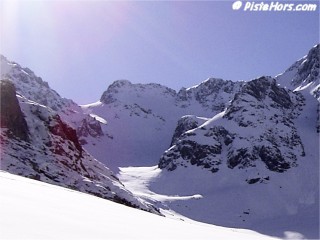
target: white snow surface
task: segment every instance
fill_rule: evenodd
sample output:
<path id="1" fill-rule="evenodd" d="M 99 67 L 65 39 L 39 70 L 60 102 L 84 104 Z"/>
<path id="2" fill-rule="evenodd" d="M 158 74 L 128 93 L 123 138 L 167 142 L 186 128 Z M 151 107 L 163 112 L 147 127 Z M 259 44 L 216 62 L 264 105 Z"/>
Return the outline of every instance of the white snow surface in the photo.
<path id="1" fill-rule="evenodd" d="M 166 218 L 131 208 L 105 200 L 90 195 L 10 174 L 6 172 L 0 171 L 0 216 L 0 234 L 1 239 L 140 239 L 211 239 L 265 240 L 274 238 L 257 233 L 252 231 L 239 229 L 226 228 L 194 222 L 185 222 Z M 288 233 L 290 237 L 295 233 Z"/>
<path id="2" fill-rule="evenodd" d="M 292 175 L 299 174 L 297 171 L 283 177 L 278 174 L 271 174 L 271 178 L 278 178 L 274 184 L 249 185 L 244 182 L 234 183 L 246 175 L 242 171 L 225 168 L 219 172 L 213 177 L 211 173 L 193 165 L 183 169 L 179 168 L 172 172 L 161 170 L 156 165 L 152 167 L 134 167 L 122 168 L 118 176 L 121 182 L 135 195 L 147 203 L 152 204 L 158 208 L 162 214 L 169 218 L 180 219 L 187 222 L 200 221 L 222 226 L 247 228 L 284 239 L 317 239 L 318 229 L 318 215 L 319 209 L 314 205 L 314 201 L 319 201 L 316 193 L 310 195 L 302 193 L 300 197 L 300 206 L 295 198 L 290 197 L 296 190 L 298 183 L 292 182 Z M 249 175 L 255 175 L 254 170 Z M 311 184 L 306 188 L 312 188 Z"/>

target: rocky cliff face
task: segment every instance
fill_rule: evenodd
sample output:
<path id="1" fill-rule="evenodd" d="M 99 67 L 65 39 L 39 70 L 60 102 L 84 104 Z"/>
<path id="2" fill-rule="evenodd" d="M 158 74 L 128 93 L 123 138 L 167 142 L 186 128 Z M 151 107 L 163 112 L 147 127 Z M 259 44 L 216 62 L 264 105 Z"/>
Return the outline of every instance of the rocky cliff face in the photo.
<path id="1" fill-rule="evenodd" d="M 208 120 L 207 118 L 203 118 L 192 115 L 188 115 L 184 116 L 178 121 L 177 126 L 174 132 L 170 146 L 172 146 L 176 144 L 180 136 L 184 133 L 188 131 L 196 128 Z"/>
<path id="2" fill-rule="evenodd" d="M 160 160 L 159 167 L 173 170 L 180 166 L 187 166 L 188 164 L 200 166 L 214 172 L 218 172 L 220 164 L 225 164 L 230 168 L 241 168 L 256 167 L 256 161 L 262 161 L 268 169 L 272 171 L 283 172 L 292 167 L 297 166 L 297 158 L 305 155 L 304 148 L 293 121 L 299 114 L 299 110 L 305 103 L 302 95 L 298 93 L 293 93 L 282 88 L 277 85 L 275 79 L 263 77 L 246 83 L 236 95 L 224 112 L 197 127 L 195 123 L 191 123 L 191 127 L 182 134 L 177 130 L 174 136 L 181 135 L 178 139 L 175 139 L 175 145 L 165 152 Z M 178 130 L 182 128 L 178 125 Z"/>
<path id="3" fill-rule="evenodd" d="M 223 111 L 235 94 L 243 84 L 243 82 L 234 82 L 226 80 L 213 78 L 210 78 L 196 86 L 189 88 L 182 88 L 178 93 L 176 97 L 177 105 L 184 108 L 188 108 L 196 102 L 203 108 L 209 110 L 213 113 L 217 113 Z"/>
<path id="4" fill-rule="evenodd" d="M 87 142 L 86 138 L 90 136 L 94 138 L 98 138 L 104 136 L 104 133 L 101 127 L 101 125 L 97 120 L 90 116 L 88 116 L 82 120 L 76 132 L 80 139 L 81 144 L 85 145 Z"/>
<path id="5" fill-rule="evenodd" d="M 0 111 L 1 109 L 0 116 L 0 124 L 1 128 L 5 128 L 8 136 L 12 136 L 17 138 L 23 140 L 27 141 L 29 139 L 28 134 L 28 127 L 16 96 L 16 90 L 14 84 L 8 80 L 0 80 Z"/>

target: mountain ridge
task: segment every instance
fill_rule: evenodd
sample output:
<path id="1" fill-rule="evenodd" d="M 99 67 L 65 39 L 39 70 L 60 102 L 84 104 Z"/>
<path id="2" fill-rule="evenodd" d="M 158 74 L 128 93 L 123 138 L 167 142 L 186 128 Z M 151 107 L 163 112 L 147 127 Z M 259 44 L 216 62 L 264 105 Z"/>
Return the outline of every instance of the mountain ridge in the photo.
<path id="1" fill-rule="evenodd" d="M 141 194 L 127 181 L 123 184 L 139 197 L 136 201 L 149 210 L 151 205 L 159 206 L 160 213 L 164 214 L 167 208 L 196 220 L 218 225 L 243 227 L 264 230 L 263 223 L 282 217 L 292 223 L 295 216 L 304 217 L 311 212 L 310 226 L 314 229 L 312 236 L 319 235 L 319 221 L 315 220 L 319 207 L 319 171 L 319 119 L 319 45 L 315 45 L 308 54 L 276 77 L 262 77 L 248 81 L 234 82 L 222 79 L 210 78 L 195 86 L 176 91 L 160 84 L 136 84 L 126 80 L 118 80 L 111 84 L 96 103 L 79 106 L 68 100 L 61 100 L 60 96 L 53 94 L 46 103 L 41 94 L 31 99 L 25 97 L 33 94 L 38 85 L 47 88 L 46 84 L 36 80 L 30 72 L 11 65 L 2 77 L 12 78 L 14 83 L 26 82 L 23 89 L 17 87 L 17 94 L 20 104 L 28 122 L 40 119 L 40 125 L 34 132 L 40 136 L 40 131 L 49 132 L 49 138 L 64 131 L 62 121 L 73 128 L 81 148 L 86 153 L 109 167 L 120 180 L 126 178 L 120 168 L 159 166 L 159 174 L 153 178 L 151 173 L 146 189 L 159 194 L 185 196 L 203 196 L 199 198 L 185 198 L 181 200 L 173 200 L 159 205 L 149 192 Z M 70 141 L 70 147 L 80 154 L 79 148 L 68 136 L 65 140 Z M 69 150 L 59 149 L 54 154 L 61 152 L 64 157 L 71 159 Z M 278 230 L 287 227 L 285 222 L 279 222 Z M 11 140 L 9 148 L 14 149 L 18 143 Z M 60 126 L 58 132 L 51 128 L 53 123 Z M 60 119 L 52 117 L 53 112 L 59 112 Z M 9 168 L 12 158 L 8 157 L 6 168 Z M 62 140 L 63 136 L 58 134 L 57 143 Z M 79 173 L 83 170 L 81 165 L 77 165 Z M 292 227 L 302 231 L 297 224 Z M 303 235 L 310 237 L 309 230 Z M 28 88 L 31 81 L 36 82 Z M 9 157 L 13 152 L 6 152 Z M 95 166 L 91 172 L 94 176 Z M 20 145 L 19 151 L 24 151 Z M 37 111 L 41 113 L 39 118 Z"/>

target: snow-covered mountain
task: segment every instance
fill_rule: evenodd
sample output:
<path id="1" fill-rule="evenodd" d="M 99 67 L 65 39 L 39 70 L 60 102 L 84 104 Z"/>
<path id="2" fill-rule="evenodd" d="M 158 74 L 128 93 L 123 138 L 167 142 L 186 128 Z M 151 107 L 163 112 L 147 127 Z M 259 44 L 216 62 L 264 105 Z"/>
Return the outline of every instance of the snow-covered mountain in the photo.
<path id="1" fill-rule="evenodd" d="M 36 74 L 28 68 L 24 68 L 17 63 L 10 61 L 4 56 L 0 55 L 0 79 L 10 79 L 10 81 L 14 83 L 17 93 L 27 99 L 33 101 L 49 108 L 54 111 L 58 112 L 60 117 L 72 127 L 76 129 L 80 137 L 82 136 L 93 135 L 94 137 L 102 135 L 99 128 L 100 122 L 93 117 L 89 115 L 84 114 L 80 106 L 71 100 L 61 97 L 57 92 L 50 88 L 47 82 L 43 81 L 41 77 L 36 76 Z"/>
<path id="2" fill-rule="evenodd" d="M 213 172 L 218 172 L 220 164 L 225 164 L 232 169 L 237 167 L 243 169 L 250 167 L 256 167 L 256 162 L 262 161 L 265 165 L 263 167 L 276 172 L 283 172 L 293 166 L 297 166 L 297 158 L 305 155 L 304 146 L 293 121 L 299 114 L 301 107 L 304 103 L 301 95 L 297 93 L 290 94 L 282 88 L 277 85 L 275 79 L 263 77 L 246 83 L 236 95 L 229 106 L 223 111 L 204 123 L 191 129 L 187 129 L 179 138 L 175 140 L 175 144 L 168 150 L 162 156 L 159 164 L 160 168 L 166 168 L 169 170 L 173 170 L 179 166 L 195 165 L 204 167 Z M 248 179 L 249 183 L 254 180 Z M 177 129 L 181 128 L 179 124 Z"/>
<path id="3" fill-rule="evenodd" d="M 176 194 L 181 195 L 200 194 L 204 197 L 198 200 L 181 203 L 168 203 L 170 208 L 188 217 L 202 221 L 225 226 L 239 226 L 266 231 L 268 225 L 273 226 L 272 221 L 277 223 L 277 229 L 294 228 L 309 238 L 315 238 L 319 237 L 319 103 L 317 99 L 319 92 L 319 45 L 317 45 L 303 58 L 275 79 L 270 77 L 262 77 L 245 83 L 235 95 L 230 104 L 220 113 L 202 124 L 194 124 L 192 129 L 187 128 L 174 143 L 160 158 L 159 167 L 165 171 L 151 185 L 150 189 L 161 194 Z M 185 128 L 183 124 L 177 126 L 177 130 Z"/>
<path id="4" fill-rule="evenodd" d="M 154 208 L 143 203 L 124 187 L 117 177 L 104 165 L 95 159 L 82 148 L 76 130 L 71 127 L 68 123 L 64 121 L 62 116 L 66 117 L 75 114 L 69 107 L 75 107 L 81 110 L 81 108 L 71 101 L 63 99 L 46 84 L 40 80 L 29 70 L 27 71 L 14 64 L 14 69 L 15 75 L 5 74 L 6 80 L 0 80 L 1 98 L 1 130 L 0 134 L 1 148 L 1 169 L 15 174 L 66 187 L 88 193 L 130 206 L 153 212 L 157 212 Z M 85 116 L 80 127 L 80 133 L 85 134 L 84 126 L 88 126 L 93 129 L 92 117 L 81 114 Z M 40 90 L 38 95 L 32 95 L 39 86 Z M 2 67 L 7 63 L 12 64 L 9 62 L 2 62 Z M 16 86 L 19 86 L 18 90 L 16 93 Z M 18 85 L 22 82 L 26 84 Z M 48 99 L 44 99 L 47 94 Z"/>
<path id="5" fill-rule="evenodd" d="M 134 197 L 122 187 L 125 192 L 134 198 L 135 204 L 150 210 L 150 204 L 158 208 L 163 215 L 176 217 L 182 215 L 198 221 L 230 227 L 243 227 L 284 238 L 286 229 L 297 233 L 299 237 L 319 238 L 319 97 L 320 93 L 319 58 L 319 44 L 304 57 L 296 62 L 287 70 L 275 77 L 262 77 L 245 82 L 235 82 L 211 78 L 195 86 L 177 91 L 158 84 L 135 84 L 125 80 L 119 80 L 111 84 L 96 103 L 80 106 L 69 100 L 63 99 L 30 71 L 1 57 L 5 72 L 2 76 L 10 79 L 15 85 L 24 84 L 22 88 L 17 87 L 17 95 L 24 119 L 17 108 L 12 112 L 21 116 L 17 118 L 20 128 L 16 129 L 9 124 L 2 126 L 6 131 L 1 138 L 6 147 L 6 169 L 13 168 L 15 173 L 25 174 L 26 169 L 46 170 L 49 176 L 58 176 L 59 184 L 65 186 L 69 175 L 84 179 L 77 189 L 89 192 L 103 181 L 98 176 L 108 176 L 108 185 L 111 180 L 120 184 L 116 178 L 103 164 L 111 169 L 130 191 L 139 198 Z M 23 156 L 15 156 L 18 151 L 27 156 L 29 166 L 26 168 Z M 54 169 L 47 168 L 46 161 L 54 162 Z M 63 161 L 72 164 L 65 171 Z M 49 181 L 46 175 L 40 175 L 41 180 Z M 37 159 L 35 168 L 29 159 Z M 67 172 L 64 176 L 59 176 L 60 169 Z M 15 139 L 25 137 L 23 144 Z M 27 142 L 35 141 L 31 148 Z"/>
<path id="6" fill-rule="evenodd" d="M 239 82 L 226 81 L 219 79 L 210 78 L 198 85 L 190 88 L 183 88 L 178 92 L 167 87 L 156 84 L 134 84 L 126 80 L 121 80 L 114 82 L 103 94 L 99 102 L 82 106 L 84 112 L 101 118 L 106 120 L 108 124 L 101 126 L 105 135 L 100 141 L 93 138 L 84 147 L 96 157 L 108 165 L 113 171 L 117 171 L 118 167 L 129 166 L 151 166 L 157 164 L 161 155 L 168 147 L 172 139 L 172 134 L 176 127 L 177 122 L 186 115 L 194 115 L 202 117 L 211 117 L 224 109 L 229 103 L 233 97 L 234 93 L 238 90 L 243 83 Z"/>
<path id="7" fill-rule="evenodd" d="M 155 84 L 133 84 L 126 80 L 116 81 L 103 94 L 99 102 L 89 105 L 83 106 L 84 111 L 99 116 L 108 122 L 103 128 L 109 137 L 106 141 L 93 142 L 84 147 L 99 159 L 112 167 L 116 171 L 117 167 L 142 166 L 150 166 L 158 164 L 161 172 L 155 175 L 146 168 L 134 170 L 122 168 L 119 176 L 131 190 L 149 202 L 156 203 L 155 193 L 167 196 L 193 196 L 201 194 L 202 198 L 187 197 L 179 200 L 168 200 L 165 206 L 158 204 L 163 211 L 167 207 L 185 216 L 201 221 L 226 226 L 240 226 L 283 236 L 284 229 L 292 228 L 310 238 L 319 236 L 318 220 L 319 204 L 319 160 L 318 109 L 317 92 L 319 88 L 319 44 L 304 57 L 283 73 L 274 78 L 270 77 L 263 77 L 246 82 L 232 82 L 212 78 L 194 87 L 181 89 L 178 93 L 166 87 Z M 129 182 L 141 177 L 143 170 L 148 177 L 144 178 L 146 185 L 140 188 Z"/>

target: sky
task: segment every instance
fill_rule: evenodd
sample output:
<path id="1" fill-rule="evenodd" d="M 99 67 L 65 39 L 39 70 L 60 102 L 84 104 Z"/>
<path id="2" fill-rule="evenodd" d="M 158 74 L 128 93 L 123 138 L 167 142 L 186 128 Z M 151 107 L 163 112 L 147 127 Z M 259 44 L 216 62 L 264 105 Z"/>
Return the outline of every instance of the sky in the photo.
<path id="1" fill-rule="evenodd" d="M 95 103 L 114 80 L 127 79 L 134 83 L 159 83 L 177 90 L 181 88 L 196 85 L 210 77 L 222 78 L 228 80 L 249 80 L 264 75 L 274 76 L 282 72 L 297 60 L 307 54 L 310 48 L 319 42 L 319 2 L 314 0 L 299 2 L 295 0 L 277 0 L 281 3 L 314 3 L 318 5 L 317 12 L 257 11 L 232 10 L 233 1 L 70 1 L 32 1 L 0 0 L 0 53 L 23 66 L 31 69 L 63 97 L 69 98 L 80 104 Z"/>

